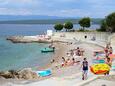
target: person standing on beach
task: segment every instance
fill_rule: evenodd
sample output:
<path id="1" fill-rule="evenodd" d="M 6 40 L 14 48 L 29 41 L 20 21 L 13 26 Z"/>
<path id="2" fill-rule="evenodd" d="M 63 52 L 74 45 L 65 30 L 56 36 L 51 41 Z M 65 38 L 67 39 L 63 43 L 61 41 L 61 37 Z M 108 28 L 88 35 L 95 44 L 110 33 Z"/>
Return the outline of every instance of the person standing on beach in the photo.
<path id="1" fill-rule="evenodd" d="M 65 65 L 66 60 L 64 59 L 66 58 L 62 57 L 62 62 L 61 66 L 64 67 Z"/>
<path id="2" fill-rule="evenodd" d="M 106 63 L 111 69 L 112 64 L 111 60 L 108 56 Z M 110 70 L 108 72 L 107 70 L 107 74 L 106 72 L 105 75 L 109 75 Z"/>
<path id="3" fill-rule="evenodd" d="M 109 54 L 112 54 L 113 52 L 113 50 L 111 46 L 109 49 Z"/>
<path id="4" fill-rule="evenodd" d="M 84 61 L 82 63 L 82 73 L 83 71 L 82 76 L 82 80 L 83 80 L 87 79 L 88 67 L 88 62 L 86 58 L 84 58 Z"/>

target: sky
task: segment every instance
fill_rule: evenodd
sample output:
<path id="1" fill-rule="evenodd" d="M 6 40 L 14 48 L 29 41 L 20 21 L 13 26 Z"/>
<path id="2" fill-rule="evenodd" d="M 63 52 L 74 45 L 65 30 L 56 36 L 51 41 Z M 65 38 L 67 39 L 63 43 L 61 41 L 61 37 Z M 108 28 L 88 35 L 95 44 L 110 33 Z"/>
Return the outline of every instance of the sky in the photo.
<path id="1" fill-rule="evenodd" d="M 115 12 L 115 0 L 0 0 L 0 15 L 44 15 L 51 16 L 68 17 L 88 17 L 99 18 L 103 18 L 109 14 L 113 12 Z"/>

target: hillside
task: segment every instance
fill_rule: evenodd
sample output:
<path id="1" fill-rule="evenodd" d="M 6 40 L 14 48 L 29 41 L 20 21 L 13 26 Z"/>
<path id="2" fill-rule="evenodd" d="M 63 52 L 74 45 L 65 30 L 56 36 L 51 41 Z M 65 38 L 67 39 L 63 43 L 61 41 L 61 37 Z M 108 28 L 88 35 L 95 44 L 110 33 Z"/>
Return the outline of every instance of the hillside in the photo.
<path id="1" fill-rule="evenodd" d="M 70 21 L 75 24 L 78 24 L 78 20 L 79 22 L 80 18 L 75 19 L 71 19 L 67 18 L 69 19 L 39 19 L 33 20 L 35 19 L 27 20 L 10 20 L 4 21 L 0 21 L 0 24 L 51 24 L 60 23 L 64 23 L 68 21 Z M 92 24 L 101 24 L 99 23 L 103 20 L 101 18 L 93 19 L 95 18 L 91 19 Z"/>

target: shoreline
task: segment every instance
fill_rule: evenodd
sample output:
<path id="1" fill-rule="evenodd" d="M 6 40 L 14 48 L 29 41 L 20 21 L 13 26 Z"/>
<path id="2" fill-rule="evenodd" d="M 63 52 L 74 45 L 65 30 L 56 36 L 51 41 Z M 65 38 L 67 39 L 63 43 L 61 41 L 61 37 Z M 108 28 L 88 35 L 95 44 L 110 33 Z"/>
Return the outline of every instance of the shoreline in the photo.
<path id="1" fill-rule="evenodd" d="M 79 74 L 80 73 L 80 69 L 79 71 L 77 67 L 76 69 L 76 64 L 75 66 L 71 66 L 57 69 L 58 68 L 56 68 L 52 70 L 53 74 L 51 76 L 45 77 L 39 77 L 38 79 L 32 80 L 32 83 L 42 81 L 55 77 L 62 77 L 60 78 L 64 77 L 63 78 L 65 77 L 65 79 L 71 77 L 72 75 L 72 78 L 74 74 Z M 62 56 L 65 56 L 66 53 L 64 53 L 67 51 L 72 48 L 72 49 L 76 47 L 74 46 L 78 47 L 76 46 L 81 46 L 79 47 L 84 46 L 82 47 L 86 46 L 91 46 L 92 47 L 92 46 L 95 47 L 94 46 L 98 48 L 99 48 L 101 47 L 93 44 L 92 45 L 90 44 L 91 45 L 83 43 L 81 44 L 74 44 L 68 45 L 65 43 L 56 43 L 53 45 L 58 45 L 55 47 L 58 47 L 57 51 L 58 51 L 54 56 L 55 58 L 53 58 L 57 61 L 59 61 Z M 43 70 L 48 68 L 52 68 L 53 65 L 53 68 L 55 63 L 53 64 L 49 63 L 49 65 L 47 65 L 41 68 L 40 70 Z M 20 81 L 20 78 L 18 82 L 19 83 L 24 82 L 22 81 L 24 80 Z M 16 82 L 15 85 L 17 82 L 18 81 L 14 79 L 14 81 Z M 60 50 L 59 46 L 60 46 L 62 50 L 60 51 Z M 86 56 L 87 52 L 91 52 L 89 51 L 87 51 L 85 54 Z M 89 50 L 90 48 L 90 47 L 87 49 Z M 13 82 L 11 80 L 8 81 Z M 91 58 L 90 56 L 88 59 Z M 60 53 L 61 52 L 61 53 L 62 54 L 58 54 Z M 59 58 L 56 58 L 57 56 Z M 67 46 L 62 46 L 65 45 Z M 62 52 L 61 51 L 63 51 L 65 52 Z M 81 59 L 83 59 L 82 57 Z M 95 48 L 92 48 L 93 49 Z"/>
<path id="2" fill-rule="evenodd" d="M 55 38 L 58 36 L 51 38 L 56 40 L 55 41 L 54 43 L 53 43 L 56 48 L 55 54 L 52 56 L 52 60 L 53 59 L 56 61 L 53 63 L 47 63 L 47 65 L 37 68 L 38 70 L 42 70 L 51 69 L 52 73 L 52 75 L 47 77 L 39 77 L 38 79 L 34 80 L 32 78 L 33 82 L 38 82 L 42 80 L 45 81 L 43 80 L 49 79 L 55 77 L 57 78 L 68 79 L 70 78 L 71 79 L 70 77 L 73 77 L 74 74 L 78 74 L 82 71 L 79 69 L 80 67 L 78 64 L 78 68 L 76 67 L 77 65 L 73 66 L 57 68 L 54 66 L 62 64 L 61 63 L 61 57 L 65 57 L 66 59 L 68 58 L 66 54 L 67 54 L 68 50 L 74 49 L 79 46 L 79 47 L 84 49 L 86 51 L 83 57 L 87 57 L 87 58 L 91 65 L 92 56 L 94 55 L 92 55 L 93 53 L 92 54 L 93 50 L 103 49 L 101 50 L 103 50 L 104 45 L 105 47 L 104 43 L 106 44 L 106 42 L 101 43 L 102 42 L 94 41 L 92 42 L 88 40 L 85 40 L 77 41 L 70 38 L 70 41 L 69 39 L 67 40 L 64 38 Z M 81 56 L 80 60 L 82 61 L 83 58 Z M 69 41 L 70 43 L 68 46 Z M 72 35 L 71 32 L 70 34 Z M 72 41 L 72 45 L 71 43 Z"/>
<path id="3" fill-rule="evenodd" d="M 55 60 L 54 64 L 50 63 L 47 63 L 47 65 L 39 67 L 39 68 L 36 69 L 41 70 L 51 69 L 52 65 L 53 67 L 55 63 L 58 64 L 56 63 L 60 63 L 59 62 L 61 58 L 61 57 L 65 57 L 68 50 L 70 50 L 71 46 L 72 47 L 74 46 L 72 44 L 68 45 L 66 44 L 70 42 L 68 41 L 69 42 L 62 41 L 64 42 L 60 41 L 58 41 L 56 42 L 55 40 L 54 45 L 56 47 L 56 51 L 53 53 L 56 53 L 52 56 L 52 60 L 53 58 Z M 96 44 L 98 45 L 91 43 L 90 44 L 95 45 L 100 47 L 100 45 Z M 90 43 L 86 43 L 88 44 Z M 22 70 L 23 70 L 23 69 L 22 68 Z"/>

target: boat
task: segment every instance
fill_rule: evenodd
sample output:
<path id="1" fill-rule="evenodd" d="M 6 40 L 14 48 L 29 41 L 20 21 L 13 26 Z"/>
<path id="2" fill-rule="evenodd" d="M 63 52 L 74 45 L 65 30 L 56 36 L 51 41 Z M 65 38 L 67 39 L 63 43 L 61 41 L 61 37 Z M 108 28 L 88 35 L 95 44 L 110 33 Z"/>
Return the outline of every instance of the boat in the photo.
<path id="1" fill-rule="evenodd" d="M 43 53 L 50 52 L 54 52 L 54 48 L 45 48 L 40 51 Z"/>
<path id="2" fill-rule="evenodd" d="M 37 73 L 38 75 L 43 77 L 48 76 L 52 74 L 51 71 L 52 70 L 44 70 L 42 71 L 37 71 Z"/>

